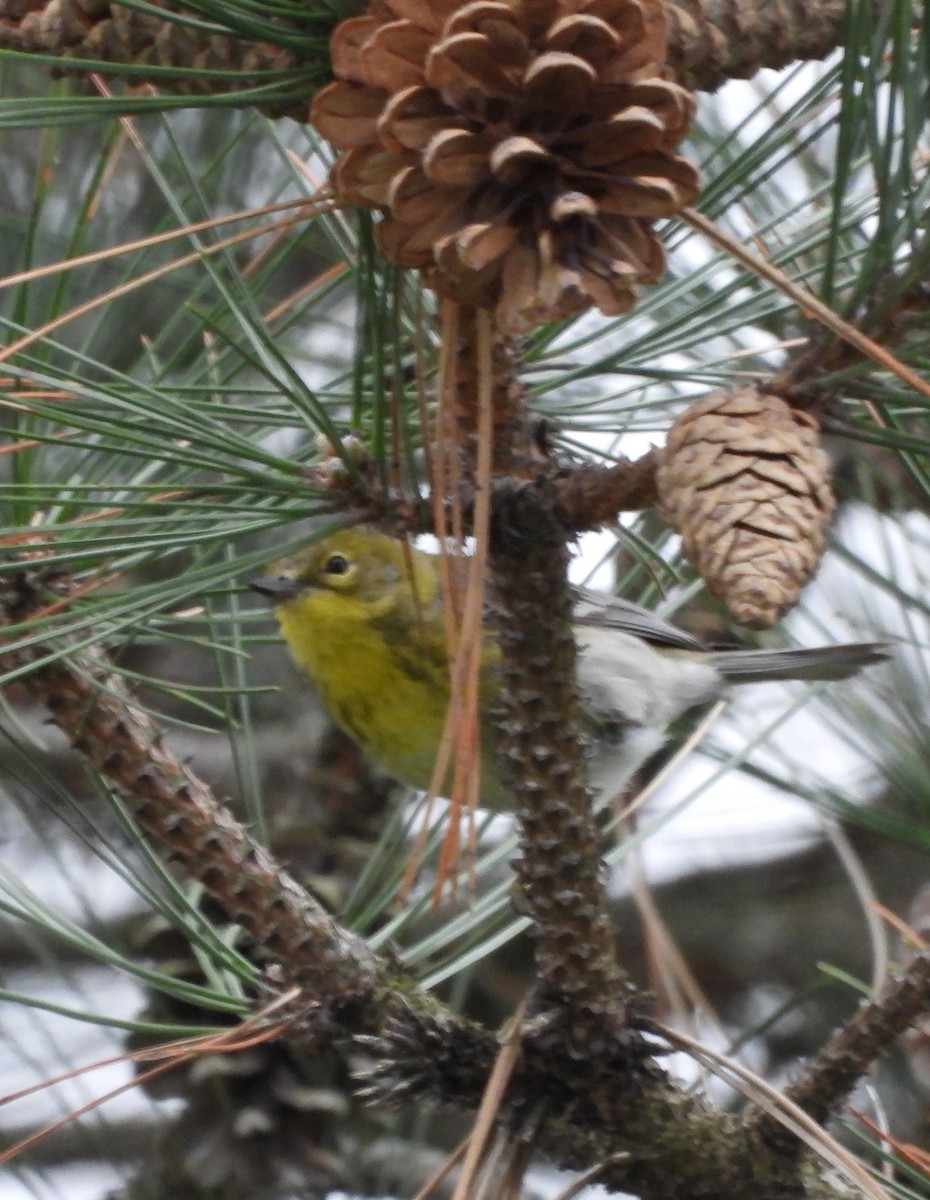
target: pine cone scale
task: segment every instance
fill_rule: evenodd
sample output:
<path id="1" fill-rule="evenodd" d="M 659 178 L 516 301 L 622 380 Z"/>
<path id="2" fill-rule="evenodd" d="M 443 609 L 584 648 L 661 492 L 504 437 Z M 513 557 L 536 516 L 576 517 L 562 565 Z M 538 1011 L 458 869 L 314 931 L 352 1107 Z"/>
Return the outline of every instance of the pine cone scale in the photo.
<path id="1" fill-rule="evenodd" d="M 384 106 L 385 94 L 375 89 L 347 84 L 338 81 L 329 85 L 319 93 L 325 115 L 318 126 L 319 132 L 330 141 L 340 144 L 345 150 L 356 150 L 371 145 L 378 135 L 378 121 Z"/>

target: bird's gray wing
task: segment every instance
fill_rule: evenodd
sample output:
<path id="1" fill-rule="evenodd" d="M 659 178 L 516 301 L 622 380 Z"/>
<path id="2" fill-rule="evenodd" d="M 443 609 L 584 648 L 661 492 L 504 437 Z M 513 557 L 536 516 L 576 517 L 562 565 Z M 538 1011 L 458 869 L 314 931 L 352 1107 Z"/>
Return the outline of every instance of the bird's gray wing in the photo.
<path id="1" fill-rule="evenodd" d="M 575 601 L 573 611 L 573 619 L 578 625 L 617 629 L 659 645 L 688 650 L 706 651 L 706 647 L 695 638 L 646 609 L 628 600 L 583 588 L 574 588 Z"/>

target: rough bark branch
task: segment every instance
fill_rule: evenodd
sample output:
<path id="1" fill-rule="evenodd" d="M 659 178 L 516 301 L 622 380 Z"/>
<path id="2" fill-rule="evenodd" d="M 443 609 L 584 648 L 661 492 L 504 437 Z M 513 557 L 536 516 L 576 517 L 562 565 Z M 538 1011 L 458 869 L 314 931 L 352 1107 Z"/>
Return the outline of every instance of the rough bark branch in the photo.
<path id="1" fill-rule="evenodd" d="M 335 23 L 334 14 L 308 7 L 306 25 L 281 21 L 281 43 L 257 42 L 234 36 L 206 36 L 171 19 L 184 6 L 166 3 L 152 5 L 164 9 L 164 16 L 130 9 L 117 3 L 98 3 L 90 10 L 78 0 L 0 0 L 0 48 L 56 56 L 59 72 L 86 73 L 82 58 L 138 68 L 129 78 L 130 83 L 152 82 L 167 94 L 189 94 L 194 105 L 198 96 L 237 91 L 274 81 L 282 96 L 271 102 L 271 112 L 305 121 L 313 89 L 326 81 L 330 67 L 325 52 L 316 49 L 294 50 L 294 40 L 314 35 L 321 45 Z M 670 19 L 669 66 L 680 82 L 693 91 L 714 91 L 729 79 L 750 77 L 762 68 L 781 68 L 794 61 L 821 59 L 841 45 L 845 26 L 846 0 L 676 0 L 667 4 Z M 157 67 L 190 68 L 190 77 L 179 79 L 159 76 Z M 209 71 L 233 72 L 240 78 L 209 78 Z M 301 72 L 304 78 L 287 81 L 288 72 Z M 364 10 L 361 3 L 341 15 Z"/>

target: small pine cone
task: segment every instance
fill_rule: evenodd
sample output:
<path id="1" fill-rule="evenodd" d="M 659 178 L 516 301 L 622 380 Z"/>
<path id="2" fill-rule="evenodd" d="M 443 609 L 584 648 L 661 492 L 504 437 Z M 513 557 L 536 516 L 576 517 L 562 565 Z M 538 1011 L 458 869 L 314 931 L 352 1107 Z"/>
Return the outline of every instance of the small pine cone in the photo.
<path id="1" fill-rule="evenodd" d="M 665 267 L 664 251 L 652 225 L 695 200 L 698 190 L 695 167 L 672 151 L 687 133 L 693 110 L 692 96 L 665 76 L 666 14 L 662 0 L 431 0 L 371 0 L 367 14 L 340 23 L 331 40 L 331 57 L 336 80 L 315 97 L 310 116 L 319 131 L 341 152 L 332 171 L 333 188 L 344 202 L 380 209 L 379 246 L 386 257 L 402 266 L 422 269 L 428 282 L 447 297 L 494 310 L 503 331 L 518 333 L 595 305 L 610 316 L 631 308 L 640 283 L 656 281 Z"/>
<path id="2" fill-rule="evenodd" d="M 777 622 L 796 602 L 801 590 L 815 570 L 824 549 L 835 502 L 829 483 L 829 459 L 820 445 L 818 424 L 810 414 L 792 408 L 779 398 L 749 387 L 737 391 L 712 394 L 688 408 L 671 427 L 657 477 L 660 506 L 668 522 L 682 534 L 685 553 L 700 573 L 710 591 L 722 600 L 737 621 L 754 628 L 766 628 Z"/>

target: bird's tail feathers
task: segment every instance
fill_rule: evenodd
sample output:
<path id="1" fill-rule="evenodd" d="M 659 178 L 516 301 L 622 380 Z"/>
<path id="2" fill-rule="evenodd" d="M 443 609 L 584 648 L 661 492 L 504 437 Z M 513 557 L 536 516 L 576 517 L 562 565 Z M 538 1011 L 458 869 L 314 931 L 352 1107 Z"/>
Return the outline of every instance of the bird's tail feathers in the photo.
<path id="1" fill-rule="evenodd" d="M 711 656 L 714 665 L 728 681 L 742 683 L 792 679 L 807 681 L 836 680 L 850 677 L 866 666 L 886 660 L 891 656 L 888 642 L 842 644 L 812 648 L 789 648 L 748 651 L 714 651 Z"/>

